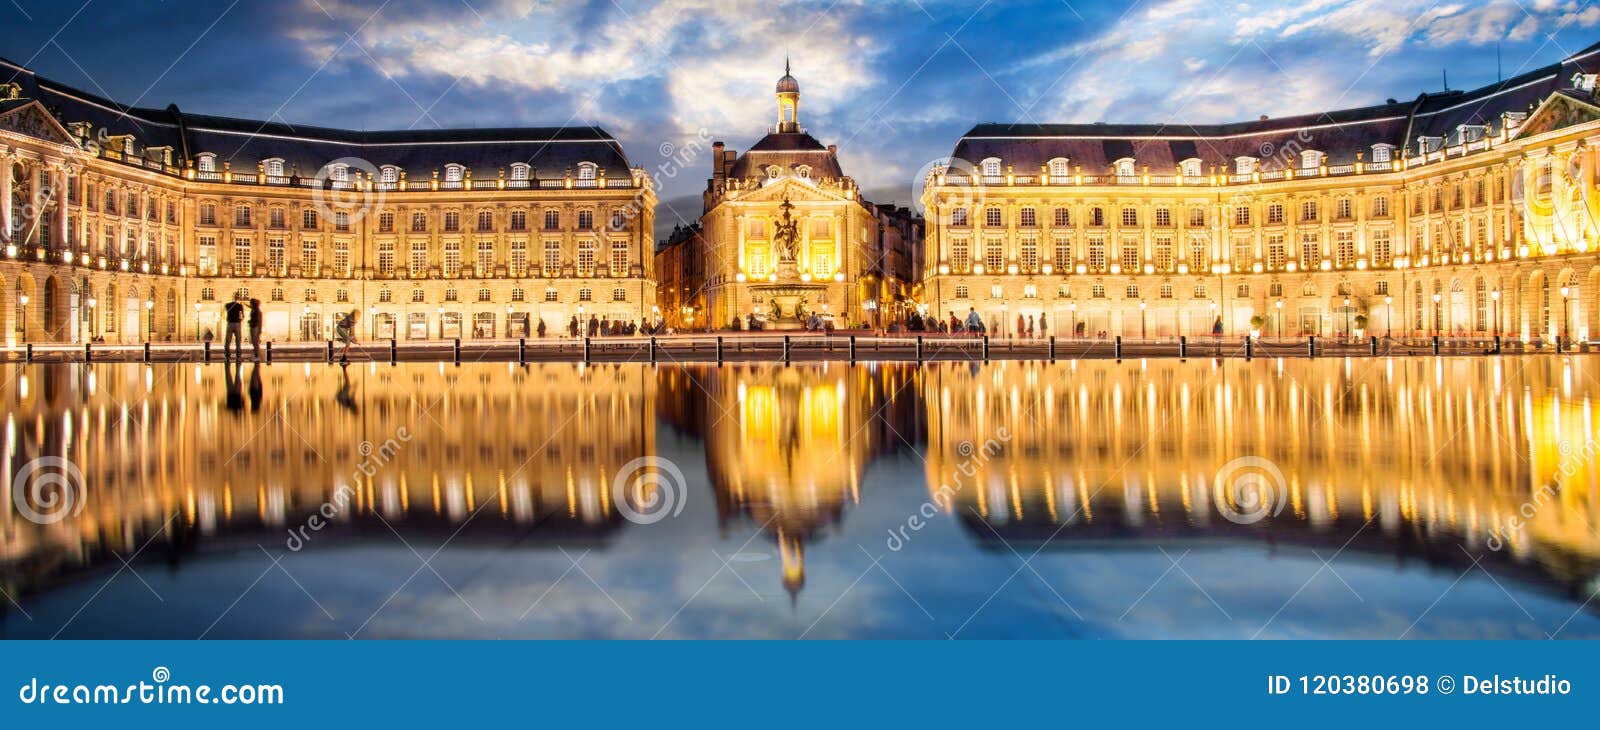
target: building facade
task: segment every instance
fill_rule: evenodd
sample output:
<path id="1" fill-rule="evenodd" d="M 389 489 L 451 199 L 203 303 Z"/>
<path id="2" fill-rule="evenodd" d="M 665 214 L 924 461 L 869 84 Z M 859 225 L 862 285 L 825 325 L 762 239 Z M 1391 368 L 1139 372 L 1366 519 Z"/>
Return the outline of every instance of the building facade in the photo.
<path id="1" fill-rule="evenodd" d="M 702 261 L 692 284 L 677 277 L 683 267 L 669 267 L 662 272 L 661 286 L 679 291 L 685 306 L 694 307 L 693 320 L 703 327 L 727 328 L 737 320 L 744 326 L 753 320 L 760 326 L 779 329 L 801 328 L 813 313 L 834 326 L 849 327 L 872 321 L 885 307 L 882 297 L 902 289 L 896 282 L 913 282 L 911 272 L 884 270 L 885 257 L 876 252 L 882 243 L 879 210 L 863 199 L 854 180 L 843 173 L 835 146 L 823 146 L 799 124 L 800 85 L 787 71 L 776 86 L 777 121 L 771 130 L 742 155 L 718 142 L 713 143 L 712 175 L 704 192 L 699 236 L 673 237 L 656 254 L 664 260 L 692 256 Z M 690 254 L 676 249 L 682 245 L 699 250 Z"/>
<path id="2" fill-rule="evenodd" d="M 655 290 L 651 252 L 655 194 L 647 172 L 631 166 L 617 141 L 594 127 L 358 132 L 186 114 L 176 109 L 130 108 L 44 79 L 21 67 L 0 61 L 13 80 L 0 88 L 0 192 L 4 254 L 0 259 L 0 308 L 6 342 L 128 342 L 190 340 L 218 330 L 223 301 L 254 298 L 262 301 L 266 339 L 326 340 L 339 313 L 359 310 L 358 337 L 412 339 L 533 336 L 541 319 L 551 333 L 563 332 L 572 317 L 647 322 L 654 316 Z"/>
<path id="3" fill-rule="evenodd" d="M 928 224 L 921 306 L 943 318 L 977 311 L 994 334 L 1009 335 L 1033 322 L 1035 334 L 1147 337 L 1208 334 L 1282 336 L 1501 334 L 1546 343 L 1561 335 L 1587 340 L 1600 332 L 1600 260 L 1597 256 L 1596 142 L 1600 140 L 1600 105 L 1594 93 L 1600 46 L 1485 89 L 1422 95 L 1415 100 L 1293 118 L 1220 125 L 978 125 L 957 143 L 949 163 L 931 173 L 922 197 Z"/>

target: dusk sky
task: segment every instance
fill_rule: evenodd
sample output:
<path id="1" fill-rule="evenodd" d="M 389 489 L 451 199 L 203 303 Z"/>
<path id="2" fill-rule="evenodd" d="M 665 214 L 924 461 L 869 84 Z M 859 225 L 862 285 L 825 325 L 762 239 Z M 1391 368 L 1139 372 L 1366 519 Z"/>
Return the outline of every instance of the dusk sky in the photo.
<path id="1" fill-rule="evenodd" d="M 742 151 L 774 121 L 773 87 L 788 54 L 802 87 L 801 121 L 821 142 L 839 144 L 843 166 L 875 201 L 909 203 L 912 180 L 930 161 L 948 154 L 961 133 L 980 121 L 1193 123 L 1235 121 L 1364 105 L 1441 89 L 1446 69 L 1452 89 L 1494 83 L 1504 78 L 1553 62 L 1595 42 L 1600 6 L 1564 0 L 1471 3 L 1422 0 L 1151 0 L 1133 3 L 1050 0 L 1030 2 L 861 1 L 733 2 L 728 0 L 549 2 L 521 0 L 291 0 L 269 3 L 2 0 L 0 4 L 0 55 L 46 76 L 127 103 L 158 108 L 173 102 L 190 112 L 362 129 L 599 124 L 621 139 L 633 163 L 650 169 L 663 185 L 658 216 L 666 227 L 698 217 L 708 154 L 681 171 L 661 155 L 664 144 L 719 139 Z"/>

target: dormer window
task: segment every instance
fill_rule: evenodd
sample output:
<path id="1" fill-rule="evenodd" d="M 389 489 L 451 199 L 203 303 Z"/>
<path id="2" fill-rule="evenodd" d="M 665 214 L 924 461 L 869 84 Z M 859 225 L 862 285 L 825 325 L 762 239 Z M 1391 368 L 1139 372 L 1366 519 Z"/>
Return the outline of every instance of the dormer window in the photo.
<path id="1" fill-rule="evenodd" d="M 1376 163 L 1386 163 L 1391 161 L 1394 147 L 1385 143 L 1380 143 L 1372 146 L 1372 161 Z"/>
<path id="2" fill-rule="evenodd" d="M 781 168 L 775 165 L 766 168 L 767 176 L 770 179 L 775 179 L 779 177 L 781 173 Z"/>
<path id="3" fill-rule="evenodd" d="M 1597 79 L 1600 75 L 1580 72 L 1575 74 L 1572 78 L 1572 84 L 1575 89 L 1591 92 L 1595 91 L 1597 83 Z"/>
<path id="4" fill-rule="evenodd" d="M 1313 150 L 1306 150 L 1301 152 L 1300 156 L 1302 169 L 1314 169 L 1319 167 L 1322 163 L 1323 157 L 1323 153 Z"/>
<path id="5" fill-rule="evenodd" d="M 270 177 L 282 177 L 284 174 L 284 160 L 277 158 L 264 160 L 264 166 L 265 174 Z"/>
<path id="6" fill-rule="evenodd" d="M 1235 158 L 1235 174 L 1240 175 L 1251 175 L 1256 171 L 1257 159 L 1252 157 L 1242 156 Z"/>
<path id="7" fill-rule="evenodd" d="M 399 167 L 392 165 L 385 165 L 380 170 L 380 182 L 387 184 L 394 184 L 398 182 L 399 174 Z"/>
<path id="8" fill-rule="evenodd" d="M 517 181 L 525 181 L 530 178 L 531 168 L 527 163 L 515 163 L 511 165 L 511 179 Z"/>
<path id="9" fill-rule="evenodd" d="M 464 172 L 465 168 L 461 165 L 452 163 L 445 166 L 445 182 L 458 183 L 462 181 L 464 177 Z"/>
<path id="10" fill-rule="evenodd" d="M 1459 142 L 1463 144 L 1477 141 L 1483 139 L 1486 135 L 1488 130 L 1486 126 L 1480 125 L 1459 125 L 1457 129 Z"/>
<path id="11" fill-rule="evenodd" d="M 197 158 L 197 167 L 200 172 L 210 173 L 217 171 L 216 156 L 214 153 L 201 153 Z"/>
<path id="12" fill-rule="evenodd" d="M 1049 161 L 1048 165 L 1049 175 L 1053 177 L 1065 177 L 1070 174 L 1069 161 L 1067 158 L 1056 158 Z"/>
<path id="13" fill-rule="evenodd" d="M 1424 154 L 1436 152 L 1442 148 L 1444 140 L 1442 137 L 1435 137 L 1423 136 L 1418 138 L 1419 150 Z"/>
<path id="14" fill-rule="evenodd" d="M 1135 176 L 1135 161 L 1131 158 L 1123 158 L 1113 162 L 1114 174 L 1119 177 L 1131 177 Z"/>
<path id="15" fill-rule="evenodd" d="M 981 161 L 981 172 L 984 177 L 997 177 L 1001 175 L 1001 159 L 992 157 Z"/>
<path id="16" fill-rule="evenodd" d="M 1180 170 L 1182 175 L 1186 177 L 1201 177 L 1203 174 L 1203 165 L 1201 160 L 1197 158 L 1189 158 L 1180 162 Z"/>
<path id="17" fill-rule="evenodd" d="M 591 181 L 596 178 L 597 170 L 597 164 L 590 162 L 581 162 L 578 166 L 578 179 L 582 181 Z"/>
<path id="18" fill-rule="evenodd" d="M 328 172 L 328 179 L 335 182 L 346 182 L 348 179 L 348 165 L 343 163 L 339 163 L 331 165 L 327 168 Z"/>

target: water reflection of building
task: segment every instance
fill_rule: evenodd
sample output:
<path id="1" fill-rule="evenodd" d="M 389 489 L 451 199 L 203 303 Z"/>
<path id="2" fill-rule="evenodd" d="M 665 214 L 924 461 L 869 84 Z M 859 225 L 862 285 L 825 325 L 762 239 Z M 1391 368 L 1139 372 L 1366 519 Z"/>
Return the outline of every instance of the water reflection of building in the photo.
<path id="1" fill-rule="evenodd" d="M 1404 360 L 1370 361 L 1292 361 L 1223 368 L 1204 361 L 1078 362 L 1057 367 L 1010 362 L 979 370 L 953 366 L 934 367 L 922 380 L 929 434 L 927 478 L 932 493 L 954 493 L 952 510 L 977 540 L 1068 547 L 1086 540 L 1231 536 L 1308 544 L 1415 555 L 1443 563 L 1472 560 L 1457 545 L 1531 578 L 1549 576 L 1575 590 L 1600 574 L 1600 485 L 1594 457 L 1594 407 L 1570 361 Z M 1218 471 L 1242 455 L 1264 457 L 1282 471 L 1286 501 L 1280 516 L 1242 526 L 1224 519 L 1214 500 Z M 963 457 L 960 443 L 1001 440 L 994 456 Z"/>
<path id="2" fill-rule="evenodd" d="M 681 368 L 664 375 L 659 387 L 663 418 L 704 439 L 709 474 L 717 501 L 719 525 L 725 529 L 736 520 L 758 527 L 777 542 L 783 586 L 794 596 L 805 584 L 805 546 L 821 538 L 825 527 L 840 522 L 847 505 L 859 502 L 861 478 L 868 461 L 878 452 L 899 447 L 894 431 L 909 439 L 919 438 L 916 423 L 903 419 L 916 414 L 910 398 L 916 389 L 906 387 L 917 371 L 906 367 L 823 365 L 804 367 L 761 365 Z"/>
<path id="3" fill-rule="evenodd" d="M 81 512 L 49 524 L 34 524 L 14 509 L 0 510 L 0 576 L 13 596 L 106 559 L 110 550 L 126 556 L 150 542 L 149 555 L 171 550 L 174 555 L 226 543 L 233 535 L 281 549 L 295 532 L 317 539 L 361 537 L 394 540 L 391 526 L 406 534 L 463 540 L 513 534 L 523 546 L 557 538 L 564 543 L 603 540 L 623 524 L 608 494 L 619 467 L 655 449 L 655 375 L 639 367 L 547 365 L 351 367 L 347 381 L 339 369 L 321 365 L 276 365 L 223 378 L 218 367 L 129 365 L 35 366 L 11 370 L 0 396 L 4 409 L 0 470 L 9 476 L 40 455 L 64 455 L 82 471 Z M 341 505 L 322 530 L 304 530 L 309 518 L 329 504 Z"/>

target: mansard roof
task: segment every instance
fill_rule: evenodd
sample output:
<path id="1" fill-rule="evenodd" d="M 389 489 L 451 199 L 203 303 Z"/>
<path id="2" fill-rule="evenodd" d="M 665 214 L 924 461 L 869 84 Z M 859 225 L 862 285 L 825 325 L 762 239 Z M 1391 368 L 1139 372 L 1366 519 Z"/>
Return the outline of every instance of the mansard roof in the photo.
<path id="1" fill-rule="evenodd" d="M 540 177 L 559 177 L 583 162 L 592 162 L 612 177 L 627 177 L 630 164 L 619 142 L 598 126 L 394 130 L 390 131 L 360 131 L 185 113 L 174 104 L 163 109 L 127 106 L 40 76 L 0 57 L 0 83 L 18 82 L 23 98 L 37 100 L 64 124 L 87 123 L 95 136 L 132 135 L 139 150 L 170 146 L 175 164 L 208 152 L 240 171 L 254 171 L 260 161 L 282 158 L 286 169 L 308 178 L 329 163 L 342 158 L 361 158 L 376 167 L 395 164 L 413 179 L 422 181 L 452 162 L 471 168 L 474 178 L 493 178 L 516 162 L 532 165 Z"/>
<path id="2" fill-rule="evenodd" d="M 1288 117 L 1222 124 L 1023 124 L 985 123 L 974 126 L 957 144 L 951 156 L 975 165 L 986 159 L 997 158 L 1020 174 L 1036 174 L 1052 159 L 1065 158 L 1086 173 L 1103 174 L 1119 159 L 1133 158 L 1141 173 L 1146 165 L 1154 173 L 1172 173 L 1184 159 L 1200 159 L 1209 174 L 1213 166 L 1231 171 L 1235 157 L 1259 157 L 1265 170 L 1299 166 L 1296 152 L 1314 150 L 1325 154 L 1329 165 L 1354 163 L 1359 152 L 1370 162 L 1374 145 L 1386 144 L 1415 155 L 1423 138 L 1438 138 L 1445 147 L 1463 143 L 1462 134 L 1474 128 L 1498 134 L 1506 113 L 1526 114 L 1551 94 L 1568 92 L 1574 74 L 1600 72 L 1600 47 L 1598 43 L 1562 61 L 1476 90 L 1424 93 L 1413 100 Z"/>
<path id="3" fill-rule="evenodd" d="M 839 178 L 844 176 L 836 156 L 810 134 L 802 131 L 787 133 L 768 133 L 737 159 L 729 175 L 735 178 L 764 176 L 764 170 L 772 164 L 789 171 L 802 165 L 810 167 L 812 178 Z"/>

